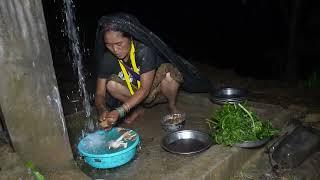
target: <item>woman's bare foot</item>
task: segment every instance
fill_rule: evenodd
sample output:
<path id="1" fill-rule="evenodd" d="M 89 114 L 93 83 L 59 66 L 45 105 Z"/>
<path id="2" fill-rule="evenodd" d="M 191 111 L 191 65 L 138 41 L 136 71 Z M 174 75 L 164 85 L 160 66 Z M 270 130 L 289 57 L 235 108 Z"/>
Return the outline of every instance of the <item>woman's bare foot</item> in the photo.
<path id="1" fill-rule="evenodd" d="M 129 114 L 128 115 L 125 119 L 124 122 L 125 124 L 130 125 L 135 121 L 141 116 L 144 114 L 144 108 L 140 106 L 139 107 Z"/>

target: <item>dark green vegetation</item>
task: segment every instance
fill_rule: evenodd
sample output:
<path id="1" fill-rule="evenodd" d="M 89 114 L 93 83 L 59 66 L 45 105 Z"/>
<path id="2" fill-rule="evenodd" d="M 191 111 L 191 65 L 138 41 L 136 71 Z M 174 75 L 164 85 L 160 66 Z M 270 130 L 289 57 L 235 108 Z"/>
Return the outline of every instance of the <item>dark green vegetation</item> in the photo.
<path id="1" fill-rule="evenodd" d="M 252 111 L 250 111 L 248 107 L 244 104 L 224 104 L 221 108 L 214 112 L 210 118 L 207 121 L 210 130 L 210 134 L 214 139 L 216 143 L 221 144 L 228 145 L 232 145 L 236 143 L 240 143 L 246 141 L 256 141 L 264 139 L 272 136 L 277 133 L 278 130 L 272 127 L 272 124 L 268 121 L 263 121 Z"/>
<path id="2" fill-rule="evenodd" d="M 311 76 L 306 80 L 305 81 L 305 86 L 309 88 L 311 88 L 320 87 L 320 67 L 318 67 L 318 69 L 314 71 L 313 72 Z"/>

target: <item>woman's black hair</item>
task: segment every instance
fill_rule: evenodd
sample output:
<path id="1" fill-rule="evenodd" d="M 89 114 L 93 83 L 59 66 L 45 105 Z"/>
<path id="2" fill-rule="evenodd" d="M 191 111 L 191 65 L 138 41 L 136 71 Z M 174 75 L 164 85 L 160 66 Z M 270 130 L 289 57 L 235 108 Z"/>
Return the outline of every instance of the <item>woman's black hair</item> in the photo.
<path id="1" fill-rule="evenodd" d="M 118 26 L 113 25 L 115 24 L 109 23 L 111 24 L 107 24 L 103 26 L 102 33 L 105 34 L 105 33 L 110 31 L 119 32 L 121 33 L 123 37 L 130 38 L 128 39 L 132 38 L 132 35 L 127 32 L 125 32 L 119 29 Z"/>

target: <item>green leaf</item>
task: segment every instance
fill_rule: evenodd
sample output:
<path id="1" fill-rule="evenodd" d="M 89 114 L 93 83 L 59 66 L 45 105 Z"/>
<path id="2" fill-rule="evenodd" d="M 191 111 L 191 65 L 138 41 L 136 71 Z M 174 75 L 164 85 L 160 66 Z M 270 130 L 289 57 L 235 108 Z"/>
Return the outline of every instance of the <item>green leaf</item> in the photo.
<path id="1" fill-rule="evenodd" d="M 36 169 L 35 168 L 32 162 L 32 160 L 31 162 L 30 160 L 26 162 L 25 165 L 26 167 L 32 170 Z"/>
<path id="2" fill-rule="evenodd" d="M 36 180 L 45 180 L 44 176 L 40 174 L 40 173 L 36 171 L 36 172 L 33 173 L 36 178 Z"/>
<path id="3" fill-rule="evenodd" d="M 32 164 L 32 160 L 31 162 L 30 160 L 26 162 L 25 165 L 27 168 L 31 170 L 31 172 L 36 179 L 37 180 L 43 180 L 45 179 L 43 175 L 42 175 L 37 171 L 36 170 L 36 169 L 33 163 Z"/>

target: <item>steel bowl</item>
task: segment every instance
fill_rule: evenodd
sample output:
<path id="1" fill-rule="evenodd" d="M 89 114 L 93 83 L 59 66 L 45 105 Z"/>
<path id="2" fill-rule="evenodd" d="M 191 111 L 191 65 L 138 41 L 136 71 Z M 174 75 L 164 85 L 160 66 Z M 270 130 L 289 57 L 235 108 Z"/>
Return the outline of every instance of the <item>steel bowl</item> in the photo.
<path id="1" fill-rule="evenodd" d="M 168 114 L 163 117 L 161 121 L 161 125 L 163 129 L 167 132 L 172 132 L 180 130 L 185 127 L 185 113 L 176 113 L 174 114 Z"/>
<path id="2" fill-rule="evenodd" d="M 162 140 L 161 145 L 162 148 L 167 151 L 176 154 L 192 154 L 199 153 L 206 150 L 207 149 L 213 144 L 212 138 L 206 133 L 198 131 L 192 130 L 180 130 L 182 131 L 177 131 L 166 135 Z"/>
<path id="3" fill-rule="evenodd" d="M 247 94 L 247 90 L 241 88 L 229 87 L 225 87 L 218 89 L 211 92 L 210 99 L 213 102 L 218 104 L 233 103 L 241 103 L 245 101 L 246 99 Z"/>

